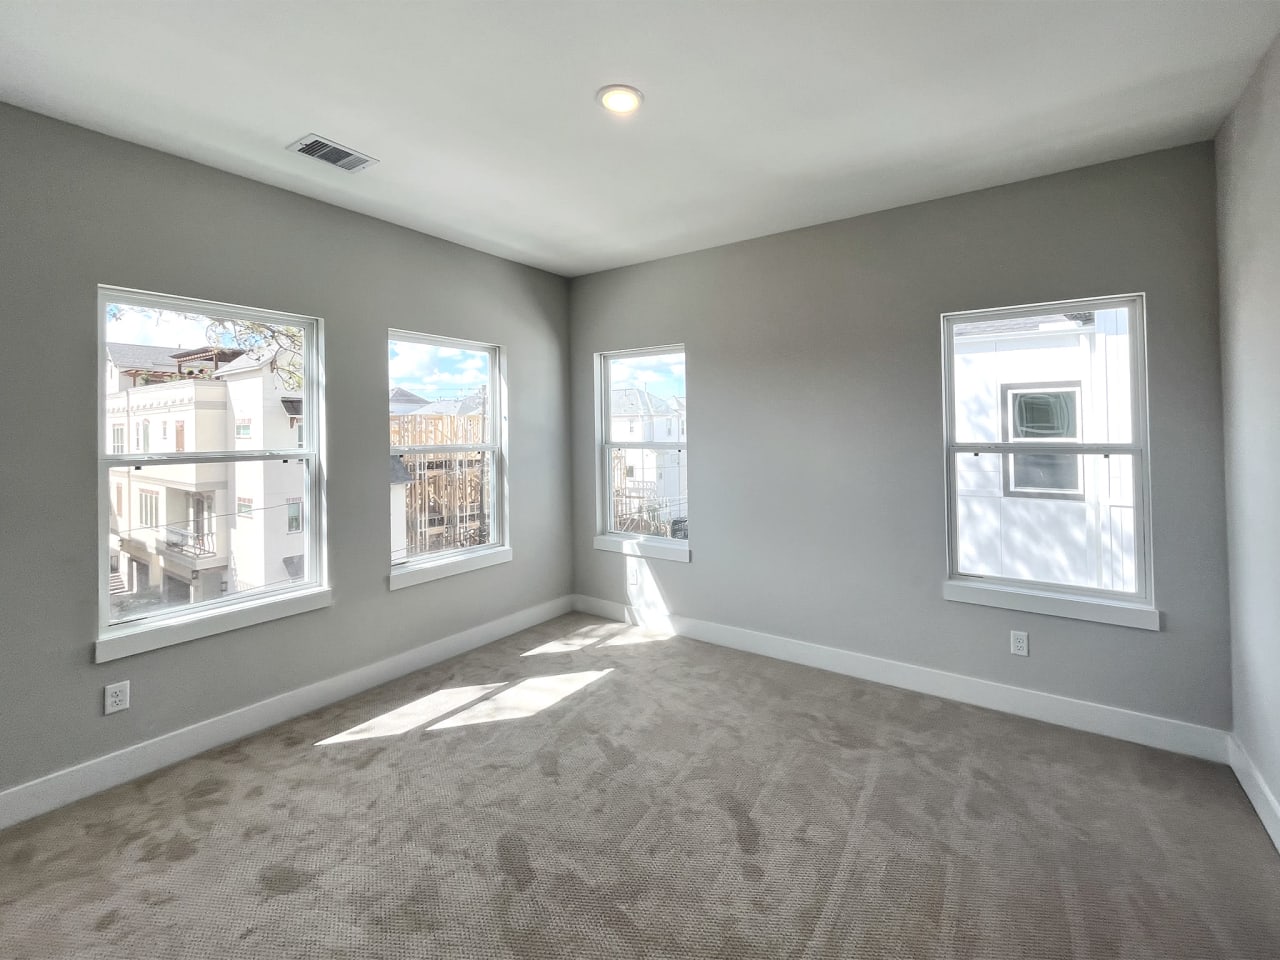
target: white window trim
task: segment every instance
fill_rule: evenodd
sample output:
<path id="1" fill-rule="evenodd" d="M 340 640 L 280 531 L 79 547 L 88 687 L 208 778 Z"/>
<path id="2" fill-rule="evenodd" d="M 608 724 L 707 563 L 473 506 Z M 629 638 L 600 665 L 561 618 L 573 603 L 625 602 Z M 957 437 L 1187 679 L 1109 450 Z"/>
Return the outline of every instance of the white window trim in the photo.
<path id="1" fill-rule="evenodd" d="M 391 455 L 437 451 L 442 453 L 487 450 L 492 453 L 493 467 L 492 496 L 495 500 L 490 514 L 491 541 L 485 544 L 418 556 L 390 562 L 388 590 L 397 590 L 507 562 L 513 559 L 510 537 L 508 463 L 508 419 L 506 349 L 501 345 L 426 334 L 422 332 L 390 328 L 386 340 L 401 340 L 489 353 L 491 360 L 491 422 L 493 433 L 490 444 L 474 444 L 458 446 L 390 447 Z"/>
<path id="2" fill-rule="evenodd" d="M 650 559 L 658 559 L 682 562 L 691 562 L 691 552 L 685 541 L 680 541 L 669 538 L 649 537 L 616 533 L 597 534 L 593 539 L 593 547 L 597 549 Z"/>
<path id="3" fill-rule="evenodd" d="M 467 548 L 464 554 L 456 552 L 428 560 L 403 564 L 393 568 L 389 576 L 389 589 L 393 591 L 508 562 L 513 559 L 512 548 L 504 545 L 486 545 L 477 547 Z"/>
<path id="4" fill-rule="evenodd" d="M 687 348 L 682 342 L 654 347 L 599 352 L 594 355 L 595 420 L 597 524 L 597 533 L 593 539 L 593 548 L 651 559 L 691 562 L 691 549 L 689 540 L 619 532 L 610 530 L 609 451 L 612 446 L 679 450 L 685 455 L 687 469 L 688 447 L 683 424 L 679 441 L 657 441 L 649 443 L 610 442 L 609 430 L 611 421 L 608 363 L 611 358 L 623 356 L 638 357 L 658 355 L 679 351 L 684 354 L 687 368 Z M 629 420 L 629 433 L 633 431 Z"/>
<path id="5" fill-rule="evenodd" d="M 1158 631 L 1161 623 L 1152 583 L 1154 564 L 1150 488 L 1145 293 L 1022 305 L 1004 308 L 945 313 L 941 315 L 943 382 L 945 508 L 947 528 L 947 577 L 943 585 L 943 597 L 947 600 Z M 956 443 L 955 436 L 953 356 L 953 329 L 958 323 L 1026 316 L 1041 311 L 1047 313 L 1084 312 L 1111 309 L 1121 305 L 1130 306 L 1130 378 L 1133 418 L 1131 443 L 1036 443 L 1036 450 L 1080 454 L 1115 453 L 1134 457 L 1135 514 L 1140 520 L 1135 534 L 1142 544 L 1136 552 L 1137 591 L 1132 594 L 1011 579 L 960 574 L 957 570 L 956 488 L 955 459 L 958 453 L 978 452 L 1011 453 L 1016 446 L 1031 445 L 1025 440 L 996 443 Z"/>
<path id="6" fill-rule="evenodd" d="M 94 652 L 95 662 L 105 662 L 325 607 L 332 603 L 327 556 L 327 519 L 325 515 L 325 413 L 323 403 L 324 346 L 322 318 L 103 285 L 98 288 L 97 336 L 98 340 L 97 411 L 98 434 L 99 626 Z M 213 455 L 188 452 L 110 455 L 111 436 L 105 408 L 107 359 L 104 315 L 109 302 L 261 322 L 268 321 L 300 326 L 305 330 L 304 365 L 312 374 L 304 382 L 304 409 L 310 410 L 306 449 L 225 451 Z M 110 623 L 110 555 L 111 467 L 145 464 L 176 465 L 217 461 L 232 463 L 278 459 L 304 459 L 308 464 L 303 510 L 307 580 L 271 589 L 263 589 L 119 623 Z"/>

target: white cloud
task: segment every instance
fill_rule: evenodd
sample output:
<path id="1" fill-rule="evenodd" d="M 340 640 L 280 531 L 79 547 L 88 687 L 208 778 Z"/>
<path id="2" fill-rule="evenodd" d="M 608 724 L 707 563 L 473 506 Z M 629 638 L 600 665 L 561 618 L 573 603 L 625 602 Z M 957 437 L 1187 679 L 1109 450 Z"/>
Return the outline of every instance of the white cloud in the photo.
<path id="1" fill-rule="evenodd" d="M 172 311 L 145 311 L 122 305 L 117 313 L 107 320 L 105 327 L 105 341 L 154 346 L 171 346 L 189 349 L 209 344 L 206 334 L 208 320 L 193 320 Z"/>

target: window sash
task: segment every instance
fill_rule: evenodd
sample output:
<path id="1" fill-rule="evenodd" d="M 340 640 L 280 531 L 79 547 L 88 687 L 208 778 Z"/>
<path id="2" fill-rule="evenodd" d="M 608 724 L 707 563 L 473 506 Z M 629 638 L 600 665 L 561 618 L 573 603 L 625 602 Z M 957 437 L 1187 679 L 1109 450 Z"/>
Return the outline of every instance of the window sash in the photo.
<path id="1" fill-rule="evenodd" d="M 322 509 L 325 474 L 323 463 L 324 422 L 323 391 L 324 360 L 320 318 L 102 285 L 98 289 L 98 366 L 97 389 L 99 500 L 99 640 L 121 636 L 139 627 L 163 627 L 166 623 L 189 619 L 193 608 L 206 617 L 328 587 L 327 527 Z M 303 442 L 284 450 L 227 450 L 200 452 L 179 450 L 172 453 L 112 453 L 112 424 L 106 412 L 106 308 L 109 303 L 289 326 L 302 329 L 303 406 L 310 413 L 303 422 Z M 110 558 L 111 470 L 127 467 L 142 468 L 151 465 L 230 463 L 281 460 L 304 463 L 302 510 L 306 577 L 300 580 L 237 593 L 155 613 L 119 620 L 111 620 L 110 589 Z M 179 436 L 185 436 L 185 423 L 178 421 Z"/>
<path id="2" fill-rule="evenodd" d="M 393 328 L 388 330 L 387 341 L 392 341 L 458 349 L 487 355 L 489 359 L 489 374 L 486 386 L 488 441 L 466 443 L 389 445 L 391 456 L 447 456 L 475 452 L 487 454 L 489 461 L 488 480 L 485 484 L 486 502 L 481 505 L 481 514 L 488 517 L 489 535 L 487 543 L 457 547 L 431 552 L 418 552 L 401 557 L 389 556 L 389 562 L 393 570 L 437 565 L 506 547 L 508 542 L 509 512 L 506 478 L 506 458 L 507 440 L 505 352 L 500 345 L 433 335 Z M 437 528 L 429 526 L 429 516 L 419 519 L 419 533 Z M 416 474 L 413 482 L 421 482 Z"/>
<path id="3" fill-rule="evenodd" d="M 600 535 L 633 538 L 663 543 L 687 545 L 688 540 L 643 533 L 618 531 L 614 511 L 615 491 L 612 474 L 611 462 L 613 450 L 631 450 L 676 451 L 686 454 L 688 449 L 687 426 L 682 426 L 680 438 L 640 442 L 611 440 L 611 428 L 613 417 L 612 402 L 611 360 L 622 357 L 638 358 L 676 353 L 687 355 L 686 345 L 677 343 L 645 348 L 601 352 L 596 355 L 597 468 L 597 530 Z M 688 512 L 686 500 L 686 520 Z"/>
<path id="4" fill-rule="evenodd" d="M 945 469 L 948 579 L 952 581 L 990 583 L 1017 590 L 1132 603 L 1154 604 L 1151 577 L 1154 561 L 1151 542 L 1150 483 L 1145 331 L 1145 296 L 1141 293 L 1118 296 L 1032 304 L 1014 307 L 942 314 L 942 345 Z M 1016 578 L 965 574 L 958 572 L 958 499 L 956 455 L 971 453 L 1025 454 L 1046 453 L 1093 455 L 1125 454 L 1133 457 L 1135 513 L 1135 591 L 1127 592 Z M 967 323 L 1019 318 L 1047 313 L 1099 311 L 1122 308 L 1129 309 L 1129 381 L 1132 443 L 1091 443 L 1026 439 L 982 443 L 956 442 L 955 361 L 956 329 Z"/>

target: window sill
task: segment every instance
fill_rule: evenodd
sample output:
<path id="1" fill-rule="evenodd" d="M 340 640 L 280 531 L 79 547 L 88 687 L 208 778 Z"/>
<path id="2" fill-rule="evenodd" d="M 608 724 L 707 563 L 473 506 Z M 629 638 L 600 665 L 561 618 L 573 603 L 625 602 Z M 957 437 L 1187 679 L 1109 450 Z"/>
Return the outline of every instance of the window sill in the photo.
<path id="1" fill-rule="evenodd" d="M 396 590 L 511 561 L 513 556 L 510 546 L 497 546 L 464 554 L 403 564 L 392 568 L 389 577 L 389 590 Z"/>
<path id="2" fill-rule="evenodd" d="M 1160 612 L 1153 607 L 1124 601 L 1081 597 L 1037 591 L 1009 586 L 952 580 L 943 583 L 943 597 L 947 600 L 996 607 L 1033 613 L 1156 631 L 1160 631 Z"/>
<path id="3" fill-rule="evenodd" d="M 285 595 L 268 596 L 216 611 L 198 610 L 182 616 L 119 625 L 104 630 L 95 644 L 94 662 L 102 663 L 326 607 L 332 605 L 332 593 L 328 587 L 314 587 Z"/>
<path id="4" fill-rule="evenodd" d="M 686 563 L 691 561 L 691 554 L 687 541 L 641 537 L 622 534 L 596 535 L 592 544 L 596 549 L 653 559 L 660 559 Z"/>

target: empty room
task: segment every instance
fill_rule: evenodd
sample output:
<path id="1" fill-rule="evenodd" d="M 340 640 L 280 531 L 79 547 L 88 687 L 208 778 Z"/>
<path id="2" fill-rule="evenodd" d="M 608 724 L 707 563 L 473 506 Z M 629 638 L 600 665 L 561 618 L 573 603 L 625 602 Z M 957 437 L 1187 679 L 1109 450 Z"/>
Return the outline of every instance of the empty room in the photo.
<path id="1" fill-rule="evenodd" d="M 1280 0 L 653 0 L 0 0 L 0 919 L 2 960 L 592 959 L 1278 960 L 1280 935 Z"/>

